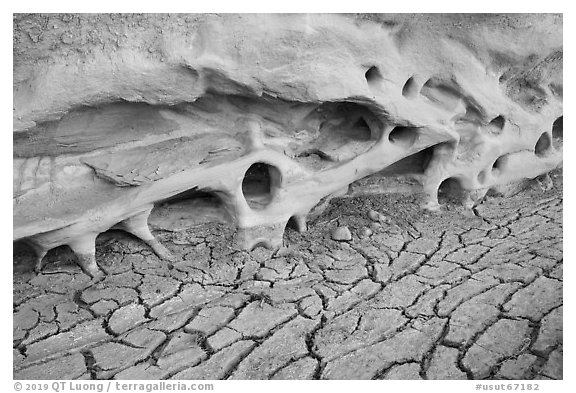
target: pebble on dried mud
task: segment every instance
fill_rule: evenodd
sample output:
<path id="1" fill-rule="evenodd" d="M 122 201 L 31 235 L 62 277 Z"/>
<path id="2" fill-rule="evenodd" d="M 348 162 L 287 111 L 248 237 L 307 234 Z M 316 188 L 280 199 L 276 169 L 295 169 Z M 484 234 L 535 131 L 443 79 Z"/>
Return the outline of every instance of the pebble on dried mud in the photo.
<path id="1" fill-rule="evenodd" d="M 334 240 L 339 241 L 351 241 L 352 239 L 352 235 L 350 229 L 346 226 L 342 226 L 336 228 L 332 230 L 331 234 L 331 238 Z"/>

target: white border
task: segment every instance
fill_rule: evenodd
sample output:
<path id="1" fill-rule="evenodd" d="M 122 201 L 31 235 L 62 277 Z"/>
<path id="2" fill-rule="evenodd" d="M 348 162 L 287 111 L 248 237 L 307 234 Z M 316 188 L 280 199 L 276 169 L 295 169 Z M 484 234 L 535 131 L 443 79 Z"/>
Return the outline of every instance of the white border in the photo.
<path id="1" fill-rule="evenodd" d="M 12 100 L 12 67 L 12 13 L 17 12 L 222 12 L 331 12 L 380 12 L 385 13 L 408 12 L 489 12 L 493 13 L 516 12 L 539 13 L 543 12 L 564 13 L 565 38 L 575 36 L 572 10 L 567 1 L 548 0 L 537 2 L 505 2 L 501 0 L 465 1 L 365 1 L 361 0 L 347 1 L 314 2 L 310 0 L 290 0 L 281 4 L 271 1 L 229 1 L 213 0 L 201 2 L 164 0 L 152 3 L 129 1 L 98 0 L 93 2 L 69 1 L 28 1 L 22 2 L 11 2 L 2 4 L 1 43 L 4 60 L 2 64 L 2 122 L 3 126 L 1 164 L 5 174 L 12 174 L 12 151 L 11 128 L 12 114 L 8 107 Z M 436 381 L 432 382 L 418 381 L 275 381 L 216 381 L 216 392 L 245 390 L 269 393 L 270 389 L 277 389 L 281 392 L 294 390 L 315 391 L 319 389 L 331 391 L 376 391 L 414 389 L 444 392 L 472 392 L 477 383 L 497 384 L 502 381 Z M 575 277 L 572 263 L 576 263 L 573 242 L 575 238 L 573 229 L 574 207 L 571 203 L 573 195 L 573 176 L 574 160 L 572 153 L 574 133 L 568 131 L 565 137 L 564 150 L 568 153 L 565 157 L 564 191 L 568 202 L 564 204 L 565 245 L 564 253 L 568 263 L 564 264 L 564 275 L 567 285 L 564 291 L 564 359 L 565 370 L 563 381 L 524 381 L 540 384 L 540 391 L 545 392 L 575 391 L 574 376 L 570 371 L 574 352 L 574 340 L 571 334 L 574 323 L 574 293 L 572 281 Z M 2 294 L 1 311 L 5 321 L 2 327 L 1 356 L 1 382 L 6 391 L 13 391 L 11 352 L 12 322 L 10 300 L 12 296 L 12 269 L 6 267 L 1 279 Z M 12 214 L 10 206 L 11 195 L 8 180 L 4 178 L 2 190 L 2 246 L 4 260 L 11 260 Z M 571 39 L 565 40 L 564 61 L 564 105 L 573 109 L 573 75 L 574 54 Z M 566 125 L 567 130 L 573 129 L 574 117 L 568 114 Z"/>

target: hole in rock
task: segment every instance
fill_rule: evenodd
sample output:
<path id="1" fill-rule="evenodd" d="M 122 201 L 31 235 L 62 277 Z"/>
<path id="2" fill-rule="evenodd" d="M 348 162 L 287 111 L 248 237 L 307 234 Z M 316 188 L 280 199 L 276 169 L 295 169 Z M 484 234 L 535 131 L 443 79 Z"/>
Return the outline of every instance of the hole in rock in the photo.
<path id="1" fill-rule="evenodd" d="M 435 149 L 441 149 L 445 146 L 449 148 L 452 143 L 446 142 L 431 146 L 416 153 L 408 155 L 400 160 L 397 161 L 378 172 L 358 180 L 351 184 L 349 190 L 349 195 L 384 194 L 404 193 L 411 194 L 421 192 L 421 181 L 434 156 Z"/>
<path id="2" fill-rule="evenodd" d="M 369 141 L 371 138 L 371 130 L 368 124 L 364 118 L 360 117 L 356 122 L 350 131 L 349 136 L 354 139 L 360 141 Z"/>
<path id="3" fill-rule="evenodd" d="M 548 132 L 544 132 L 540 137 L 537 142 L 534 149 L 535 153 L 538 157 L 544 157 L 548 155 L 551 151 L 551 145 L 552 145 L 550 136 Z"/>
<path id="4" fill-rule="evenodd" d="M 68 245 L 62 245 L 49 250 L 43 259 L 42 266 L 42 272 L 46 273 L 62 271 L 75 271 L 78 267 L 77 262 L 77 257 Z M 37 261 L 37 255 L 32 246 L 25 240 L 13 241 L 13 269 L 14 273 L 26 273 L 33 272 Z"/>
<path id="5" fill-rule="evenodd" d="M 13 267 L 14 273 L 24 273 L 33 271 L 35 266 L 36 258 L 36 254 L 33 248 L 28 242 L 23 240 L 13 242 Z"/>
<path id="6" fill-rule="evenodd" d="M 464 199 L 465 191 L 462 186 L 460 181 L 456 178 L 452 177 L 444 180 L 440 185 L 438 189 L 438 200 L 440 204 L 447 204 L 445 203 L 457 204 L 461 203 Z"/>
<path id="7" fill-rule="evenodd" d="M 298 160 L 318 171 L 330 165 L 330 162 L 343 162 L 352 159 L 365 152 L 373 146 L 381 135 L 383 127 L 382 121 L 374 114 L 370 108 L 350 102 L 328 102 L 321 105 L 299 122 L 300 131 L 292 155 L 307 160 Z M 311 157 L 313 153 L 317 157 Z M 315 160 L 319 157 L 323 160 Z"/>
<path id="8" fill-rule="evenodd" d="M 265 163 L 258 162 L 251 165 L 246 172 L 242 184 L 242 191 L 248 204 L 252 209 L 259 210 L 265 208 L 272 200 L 276 189 L 279 187 L 281 179 L 281 172 L 275 167 Z"/>
<path id="9" fill-rule="evenodd" d="M 390 133 L 388 138 L 390 142 L 403 148 L 409 148 L 414 144 L 418 137 L 417 127 L 412 127 L 396 126 Z"/>
<path id="10" fill-rule="evenodd" d="M 340 102 L 336 103 L 330 102 L 320 105 L 314 113 L 307 117 L 313 122 L 320 121 L 317 131 L 321 132 L 320 138 L 324 137 L 350 140 L 362 142 L 377 138 L 372 138 L 373 134 L 378 132 L 382 127 L 382 123 L 372 110 L 359 104 L 347 102 Z"/>
<path id="11" fill-rule="evenodd" d="M 428 99 L 433 103 L 443 107 L 449 110 L 454 110 L 458 106 L 463 95 L 461 89 L 457 83 L 451 80 L 444 80 L 434 77 L 428 80 L 423 86 L 420 92 L 420 94 Z"/>
<path id="12" fill-rule="evenodd" d="M 505 119 L 501 116 L 498 116 L 491 120 L 487 127 L 490 133 L 497 135 L 501 133 L 504 127 L 505 123 Z"/>
<path id="13" fill-rule="evenodd" d="M 427 167 L 433 156 L 435 146 L 431 146 L 417 153 L 408 156 L 392 164 L 380 172 L 383 175 L 392 175 L 415 174 L 424 174 Z"/>
<path id="14" fill-rule="evenodd" d="M 501 156 L 493 163 L 492 170 L 492 175 L 495 176 L 499 175 L 503 170 L 505 170 L 508 159 L 508 155 L 503 155 L 505 156 Z"/>
<path id="15" fill-rule="evenodd" d="M 552 129 L 553 144 L 554 148 L 558 150 L 562 147 L 563 141 L 563 115 L 556 120 L 554 121 Z"/>
<path id="16" fill-rule="evenodd" d="M 368 83 L 371 87 L 375 87 L 374 85 L 380 82 L 383 78 L 377 66 L 372 66 L 366 71 L 365 76 L 366 79 Z"/>
<path id="17" fill-rule="evenodd" d="M 151 229 L 156 229 L 176 231 L 181 230 L 198 225 L 212 222 L 225 223 L 231 222 L 232 220 L 221 197 L 215 192 L 206 191 L 193 188 L 177 194 L 173 196 L 157 202 L 148 219 L 148 222 Z"/>
<path id="18" fill-rule="evenodd" d="M 293 215 L 288 221 L 285 227 L 285 229 L 291 229 L 297 232 L 299 232 L 299 227 L 295 217 Z"/>
<path id="19" fill-rule="evenodd" d="M 403 87 L 402 91 L 402 95 L 407 98 L 414 98 L 418 92 L 417 89 L 417 85 L 413 77 L 410 77 L 406 82 Z"/>
<path id="20" fill-rule="evenodd" d="M 75 270 L 80 268 L 77 263 L 78 257 L 68 245 L 62 245 L 48 251 L 48 252 L 44 258 L 42 271 L 44 272 L 58 270 Z"/>

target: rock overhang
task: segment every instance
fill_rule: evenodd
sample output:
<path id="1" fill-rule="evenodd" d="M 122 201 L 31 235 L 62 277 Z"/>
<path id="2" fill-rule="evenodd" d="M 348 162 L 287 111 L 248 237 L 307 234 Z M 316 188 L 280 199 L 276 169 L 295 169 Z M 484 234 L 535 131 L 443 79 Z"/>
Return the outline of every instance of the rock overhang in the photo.
<path id="1" fill-rule="evenodd" d="M 501 190 L 509 184 L 544 174 L 562 164 L 562 17 L 558 15 L 128 15 L 19 15 L 15 16 L 14 111 L 14 240 L 25 239 L 37 250 L 40 260 L 48 249 L 65 243 L 74 248 L 90 275 L 97 272 L 92 243 L 99 233 L 118 226 L 148 242 L 162 256 L 170 258 L 148 229 L 146 219 L 156 203 L 193 188 L 217 194 L 238 229 L 237 245 L 250 249 L 256 245 L 279 246 L 286 223 L 295 218 L 304 231 L 306 215 L 321 201 L 345 191 L 349 184 L 429 148 L 432 152 L 420 177 L 426 208 L 438 209 L 437 191 L 446 180 L 455 179 L 464 190 L 466 206 L 475 206 L 489 190 Z M 270 183 L 267 190 L 252 195 L 266 204 L 255 209 L 242 186 L 252 166 L 262 165 L 261 181 Z"/>

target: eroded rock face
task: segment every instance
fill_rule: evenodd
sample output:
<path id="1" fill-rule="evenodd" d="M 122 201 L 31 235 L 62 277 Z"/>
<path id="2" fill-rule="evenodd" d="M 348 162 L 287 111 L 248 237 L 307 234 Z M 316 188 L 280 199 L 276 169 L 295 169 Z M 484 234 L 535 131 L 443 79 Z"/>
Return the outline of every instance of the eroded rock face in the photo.
<path id="1" fill-rule="evenodd" d="M 511 185 L 543 175 L 562 164 L 562 15 L 16 15 L 14 23 L 14 240 L 25 240 L 37 251 L 39 266 L 48 249 L 69 244 L 87 274 L 98 275 L 94 247 L 95 236 L 114 227 L 128 231 L 148 243 L 161 258 L 170 259 L 170 253 L 151 233 L 148 226 L 177 228 L 183 216 L 226 222 L 237 227 L 236 246 L 249 249 L 259 245 L 279 248 L 287 223 L 306 230 L 306 216 L 333 196 L 347 192 L 349 186 L 367 176 L 405 175 L 417 180 L 425 209 L 439 209 L 438 192 L 455 194 L 470 209 L 490 190 L 503 192 Z"/>

